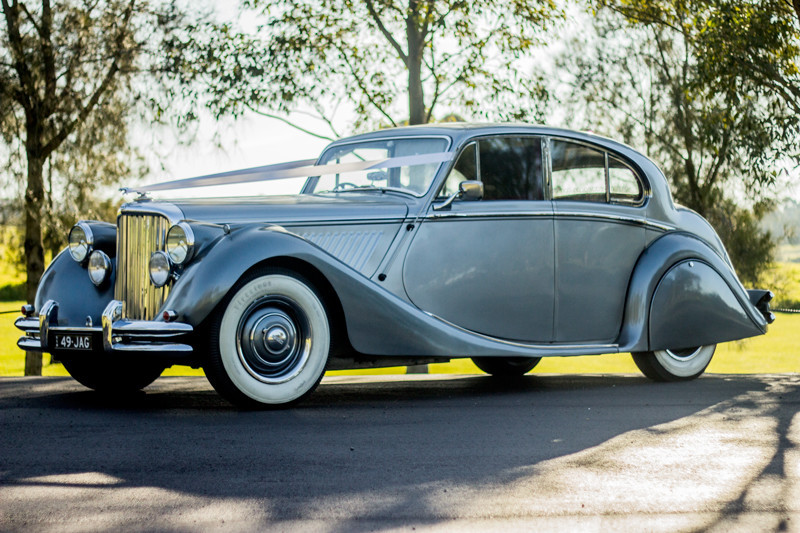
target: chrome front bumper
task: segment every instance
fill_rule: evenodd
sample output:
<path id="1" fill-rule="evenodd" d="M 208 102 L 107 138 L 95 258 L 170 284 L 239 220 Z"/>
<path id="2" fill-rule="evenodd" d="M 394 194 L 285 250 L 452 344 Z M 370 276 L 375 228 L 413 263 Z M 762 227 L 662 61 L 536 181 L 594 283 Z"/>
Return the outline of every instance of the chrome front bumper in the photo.
<path id="1" fill-rule="evenodd" d="M 38 317 L 19 317 L 14 325 L 25 333 L 16 343 L 22 350 L 50 352 L 53 348 L 53 334 L 67 334 L 90 335 L 96 352 L 101 343 L 105 352 L 140 352 L 174 354 L 190 354 L 194 351 L 191 345 L 172 342 L 175 338 L 193 333 L 193 326 L 184 323 L 121 319 L 122 302 L 113 299 L 103 310 L 101 327 L 89 326 L 58 326 L 58 303 L 49 299 L 41 308 Z"/>

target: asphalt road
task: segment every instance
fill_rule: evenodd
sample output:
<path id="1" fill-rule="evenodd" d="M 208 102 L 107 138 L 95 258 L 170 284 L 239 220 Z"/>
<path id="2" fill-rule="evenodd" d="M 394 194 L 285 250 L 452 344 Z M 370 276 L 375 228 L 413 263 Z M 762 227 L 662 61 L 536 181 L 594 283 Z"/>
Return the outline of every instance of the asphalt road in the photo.
<path id="1" fill-rule="evenodd" d="M 254 531 L 504 531 L 800 531 L 800 374 L 749 376 L 707 376 L 687 384 L 653 384 L 637 376 L 528 376 L 514 384 L 500 384 L 487 377 L 405 376 L 365 378 L 327 378 L 308 402 L 289 410 L 241 413 L 219 399 L 202 378 L 161 378 L 143 393 L 119 401 L 100 396 L 65 378 L 0 378 L 0 531 Z"/>

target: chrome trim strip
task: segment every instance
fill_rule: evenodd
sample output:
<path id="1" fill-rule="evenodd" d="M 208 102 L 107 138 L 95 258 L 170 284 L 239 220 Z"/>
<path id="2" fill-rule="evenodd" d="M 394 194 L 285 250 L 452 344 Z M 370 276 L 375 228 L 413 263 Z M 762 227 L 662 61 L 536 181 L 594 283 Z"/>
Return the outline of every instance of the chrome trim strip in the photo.
<path id="1" fill-rule="evenodd" d="M 529 212 L 511 212 L 499 213 L 495 212 L 455 213 L 450 212 L 442 213 L 438 212 L 429 214 L 423 218 L 428 219 L 459 218 L 518 218 L 541 217 L 548 217 L 552 218 L 555 214 L 551 211 L 533 211 Z"/>
<path id="2" fill-rule="evenodd" d="M 23 331 L 28 332 L 34 332 L 39 333 L 40 329 L 40 324 L 39 317 L 20 317 L 15 320 L 15 327 Z"/>
<path id="3" fill-rule="evenodd" d="M 568 217 L 595 218 L 606 219 L 626 223 L 651 227 L 665 231 L 672 231 L 676 229 L 674 226 L 639 218 L 626 216 L 600 213 L 593 213 L 577 211 L 562 211 L 556 210 L 553 214 L 557 217 Z"/>
<path id="4" fill-rule="evenodd" d="M 113 322 L 112 326 L 114 335 L 122 335 L 130 337 L 165 337 L 176 336 L 191 333 L 194 327 L 188 324 L 177 322 L 135 321 L 131 321 L 124 319 Z"/>
<path id="5" fill-rule="evenodd" d="M 129 215 L 135 215 L 142 216 L 146 215 L 166 217 L 172 226 L 184 220 L 184 214 L 178 207 L 173 204 L 167 203 L 158 203 L 147 200 L 148 201 L 137 201 L 133 203 L 124 204 L 118 212 L 118 221 L 120 216 Z"/>
<path id="6" fill-rule="evenodd" d="M 132 352 L 155 353 L 167 352 L 172 353 L 178 352 L 183 353 L 192 353 L 193 349 L 190 345 L 174 343 L 153 343 L 143 344 L 115 343 L 112 348 L 116 352 Z"/>
<path id="7" fill-rule="evenodd" d="M 569 212 L 557 211 L 553 212 L 545 211 L 533 211 L 529 212 L 519 212 L 491 213 L 487 212 L 465 213 L 443 213 L 437 212 L 432 214 L 428 214 L 424 219 L 467 218 L 514 218 L 547 217 L 557 218 L 564 217 L 596 218 L 650 227 L 664 231 L 672 231 L 676 229 L 674 226 L 637 218 L 617 215 L 582 212 Z"/>

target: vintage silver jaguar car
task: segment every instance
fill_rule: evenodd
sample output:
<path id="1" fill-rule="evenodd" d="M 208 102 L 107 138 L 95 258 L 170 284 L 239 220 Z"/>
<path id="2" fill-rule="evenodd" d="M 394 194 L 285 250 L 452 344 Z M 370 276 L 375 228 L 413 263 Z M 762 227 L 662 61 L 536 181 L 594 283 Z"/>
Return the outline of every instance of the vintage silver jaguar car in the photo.
<path id="1" fill-rule="evenodd" d="M 542 357 L 630 352 L 642 373 L 655 380 L 686 380 L 700 376 L 711 360 L 716 343 L 763 334 L 774 317 L 769 309 L 770 291 L 743 289 L 716 231 L 698 214 L 674 205 L 664 176 L 654 163 L 628 146 L 590 134 L 538 126 L 457 124 L 389 129 L 339 140 L 328 146 L 318 159 L 264 167 L 131 189 L 140 196 L 121 208 L 116 225 L 94 221 L 78 222 L 69 234 L 69 247 L 52 262 L 41 281 L 34 305 L 26 306 L 16 324 L 24 333 L 17 345 L 57 356 L 76 380 L 93 389 L 117 391 L 144 388 L 171 364 L 202 367 L 216 391 L 241 406 L 286 404 L 310 395 L 327 369 L 409 365 L 470 357 L 481 370 L 497 376 L 516 376 L 531 370 Z M 154 199 L 165 191 L 293 178 L 305 180 L 299 195 L 173 200 Z"/>

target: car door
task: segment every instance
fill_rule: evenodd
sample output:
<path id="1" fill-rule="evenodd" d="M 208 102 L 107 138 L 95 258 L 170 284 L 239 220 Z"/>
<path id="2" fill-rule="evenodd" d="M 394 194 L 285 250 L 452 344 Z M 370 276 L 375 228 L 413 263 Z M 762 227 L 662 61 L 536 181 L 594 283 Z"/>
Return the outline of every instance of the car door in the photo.
<path id="1" fill-rule="evenodd" d="M 465 329 L 496 338 L 528 342 L 550 342 L 553 336 L 554 276 L 554 232 L 551 203 L 543 198 L 542 138 L 533 136 L 480 138 L 462 150 L 437 199 L 430 208 L 409 248 L 404 265 L 403 280 L 408 298 L 421 309 Z M 471 179 L 482 180 L 485 196 L 479 201 L 455 201 L 446 209 L 440 209 L 445 197 L 458 190 L 459 182 Z"/>
<path id="2" fill-rule="evenodd" d="M 620 331 L 626 294 L 633 269 L 645 246 L 645 231 L 644 186 L 636 172 L 620 158 L 604 150 L 568 140 L 552 139 L 545 145 L 550 161 L 548 178 L 551 182 L 554 214 L 556 257 L 555 263 L 556 295 L 555 320 L 555 341 L 559 343 L 614 343 Z"/>

